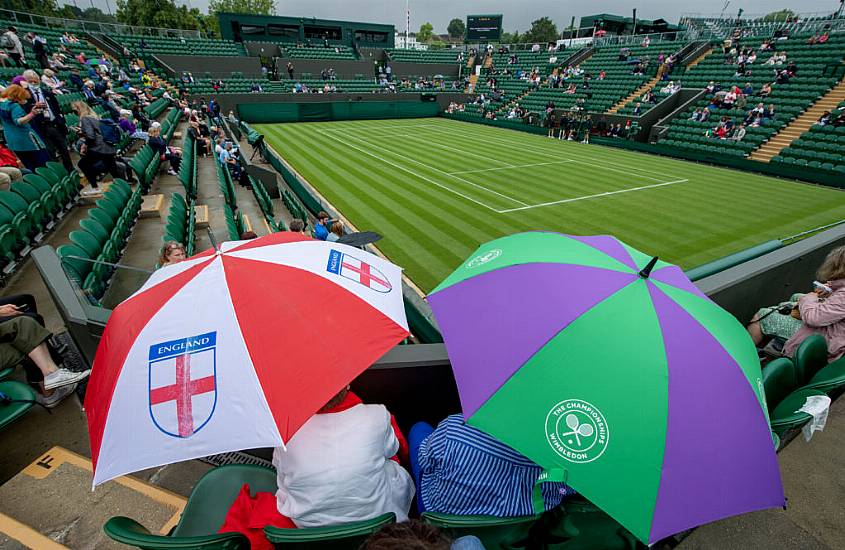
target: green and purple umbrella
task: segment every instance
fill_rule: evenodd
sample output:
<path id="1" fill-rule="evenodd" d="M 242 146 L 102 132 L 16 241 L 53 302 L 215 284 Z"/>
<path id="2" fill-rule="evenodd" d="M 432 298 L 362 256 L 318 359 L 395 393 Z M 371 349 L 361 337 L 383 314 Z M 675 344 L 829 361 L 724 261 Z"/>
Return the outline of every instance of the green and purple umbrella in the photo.
<path id="1" fill-rule="evenodd" d="M 770 430 L 757 353 L 742 324 L 700 292 L 676 266 L 656 260 L 609 236 L 574 236 L 545 232 L 515 234 L 487 243 L 437 287 L 428 298 L 444 336 L 467 422 L 518 450 L 544 468 L 552 478 L 567 482 L 647 544 L 713 520 L 760 509 L 784 506 L 785 499 Z"/>

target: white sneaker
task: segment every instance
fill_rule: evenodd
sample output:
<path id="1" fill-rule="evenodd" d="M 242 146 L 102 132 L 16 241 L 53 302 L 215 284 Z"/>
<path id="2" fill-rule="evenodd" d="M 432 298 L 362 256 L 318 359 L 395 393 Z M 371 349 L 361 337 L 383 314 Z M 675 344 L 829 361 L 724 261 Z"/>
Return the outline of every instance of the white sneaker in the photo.
<path id="1" fill-rule="evenodd" d="M 167 174 L 174 176 L 179 175 L 174 170 L 170 169 L 167 172 Z"/>
<path id="2" fill-rule="evenodd" d="M 50 396 L 44 396 L 40 394 L 36 394 L 36 401 L 45 407 L 51 409 L 57 406 L 66 398 L 73 394 L 78 385 L 76 382 L 71 384 L 65 385 L 55 389 Z"/>
<path id="3" fill-rule="evenodd" d="M 44 385 L 45 391 L 59 387 L 77 383 L 90 375 L 90 369 L 80 372 L 73 372 L 63 368 L 59 368 L 58 370 L 44 377 Z"/>

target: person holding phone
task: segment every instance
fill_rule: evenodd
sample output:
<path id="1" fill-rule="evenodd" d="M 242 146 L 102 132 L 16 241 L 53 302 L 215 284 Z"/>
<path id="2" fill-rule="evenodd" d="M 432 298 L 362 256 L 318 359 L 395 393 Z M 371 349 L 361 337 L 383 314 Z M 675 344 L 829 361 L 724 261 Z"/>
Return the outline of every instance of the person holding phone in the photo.
<path id="1" fill-rule="evenodd" d="M 800 344 L 811 334 L 821 334 L 827 342 L 829 362 L 845 356 L 845 245 L 831 251 L 818 271 L 814 290 L 799 299 L 796 313 L 800 318 L 802 325 L 786 343 L 784 347 L 784 355 L 792 357 Z"/>
<path id="2" fill-rule="evenodd" d="M 12 84 L 5 89 L 0 96 L 0 119 L 8 148 L 12 150 L 26 168 L 33 172 L 39 168 L 46 165 L 50 158 L 48 151 L 43 141 L 30 123 L 34 118 L 43 112 L 43 106 L 34 105 L 28 113 L 23 107 L 30 98 L 30 93 L 19 84 Z"/>

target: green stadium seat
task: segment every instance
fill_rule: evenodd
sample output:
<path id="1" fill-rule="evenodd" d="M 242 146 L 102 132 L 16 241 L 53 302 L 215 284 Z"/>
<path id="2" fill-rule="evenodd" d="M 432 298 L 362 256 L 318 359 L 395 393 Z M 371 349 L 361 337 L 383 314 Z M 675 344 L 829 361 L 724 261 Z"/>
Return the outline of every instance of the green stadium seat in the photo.
<path id="1" fill-rule="evenodd" d="M 0 403 L 0 430 L 5 428 L 20 418 L 30 410 L 35 402 L 35 392 L 26 384 L 16 381 L 0 381 L 0 393 L 8 397 L 13 402 L 5 403 Z"/>
<path id="2" fill-rule="evenodd" d="M 395 523 L 396 518 L 394 513 L 386 513 L 371 519 L 345 524 L 322 527 L 294 529 L 281 529 L 270 526 L 264 528 L 265 535 L 275 548 L 295 550 L 347 550 L 353 550 L 358 548 L 365 539 L 385 525 Z"/>
<path id="3" fill-rule="evenodd" d="M 171 533 L 165 536 L 153 534 L 134 520 L 124 517 L 114 517 L 108 520 L 102 529 L 112 540 L 146 550 L 192 549 L 197 550 L 249 550 L 248 538 L 239 533 L 217 533 L 225 518 L 227 512 L 243 485 L 248 484 L 253 494 L 259 492 L 276 492 L 276 474 L 272 469 L 251 465 L 227 465 L 215 468 L 206 473 L 195 485 L 178 523 Z"/>
<path id="4" fill-rule="evenodd" d="M 780 436 L 789 430 L 799 427 L 811 420 L 812 416 L 802 412 L 797 412 L 806 402 L 806 397 L 824 395 L 824 392 L 816 389 L 808 388 L 797 389 L 799 372 L 788 358 L 778 358 L 768 363 L 762 370 L 763 385 L 770 417 L 771 426 L 773 431 Z"/>
<path id="5" fill-rule="evenodd" d="M 825 339 L 821 334 L 813 334 L 804 339 L 795 352 L 793 356 L 797 374 L 796 379 L 796 385 L 802 385 L 808 383 L 827 363 L 828 351 Z"/>

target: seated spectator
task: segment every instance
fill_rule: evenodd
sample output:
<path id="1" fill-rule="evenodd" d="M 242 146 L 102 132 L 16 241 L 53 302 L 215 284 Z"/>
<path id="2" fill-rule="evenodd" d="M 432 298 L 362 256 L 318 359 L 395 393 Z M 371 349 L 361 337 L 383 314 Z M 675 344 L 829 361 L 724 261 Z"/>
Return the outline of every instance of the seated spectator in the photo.
<path id="1" fill-rule="evenodd" d="M 732 133 L 730 139 L 737 142 L 742 140 L 745 136 L 747 132 L 745 128 L 745 123 L 741 123 Z"/>
<path id="2" fill-rule="evenodd" d="M 289 518 L 298 527 L 317 527 L 366 520 L 388 512 L 396 513 L 397 521 L 407 521 L 415 486 L 409 474 L 392 458 L 400 452 L 400 435 L 393 425 L 390 414 L 383 405 L 365 405 L 346 386 L 302 426 L 284 448 L 275 448 L 272 461 L 278 473 L 277 507 L 279 513 Z"/>
<path id="3" fill-rule="evenodd" d="M 305 226 L 304 222 L 300 219 L 293 219 L 289 225 L 289 231 L 296 233 L 305 234 Z"/>
<path id="4" fill-rule="evenodd" d="M 817 44 L 823 44 L 827 42 L 829 38 L 829 31 L 825 31 L 817 40 Z"/>
<path id="5" fill-rule="evenodd" d="M 532 498 L 536 481 L 543 470 L 519 453 L 485 433 L 466 424 L 462 415 L 449 415 L 434 428 L 424 422 L 414 425 L 409 434 L 411 467 L 418 489 L 419 512 L 433 512 L 457 515 L 487 515 L 499 517 L 528 516 L 556 508 L 572 490 L 562 483 L 544 483 L 541 487 L 543 501 L 541 510 L 536 510 Z"/>
<path id="6" fill-rule="evenodd" d="M 830 122 L 831 116 L 831 112 L 829 111 L 825 111 L 817 121 L 816 124 L 822 126 L 826 125 Z"/>
<path id="7" fill-rule="evenodd" d="M 176 241 L 167 241 L 162 247 L 158 261 L 159 267 L 165 267 L 179 263 L 187 258 L 185 246 L 181 243 Z"/>
<path id="8" fill-rule="evenodd" d="M 52 334 L 41 325 L 33 316 L 29 315 L 19 306 L 12 304 L 7 304 L 0 307 L 0 368 L 15 366 L 23 362 L 28 357 L 39 371 L 41 395 L 38 401 L 48 408 L 52 408 L 72 393 L 78 383 L 88 377 L 90 369 L 80 372 L 73 372 L 56 364 L 48 344 Z"/>
<path id="9" fill-rule="evenodd" d="M 742 94 L 745 95 L 753 95 L 754 93 L 754 89 L 751 83 L 747 82 L 743 88 L 742 90 Z"/>
<path id="10" fill-rule="evenodd" d="M 642 112 L 641 102 L 637 102 L 632 112 L 633 116 L 639 116 Z"/>
<path id="11" fill-rule="evenodd" d="M 194 117 L 190 122 L 187 132 L 195 141 L 197 145 L 197 154 L 207 157 L 211 150 L 211 140 L 208 138 L 202 135 L 199 122 Z"/>
<path id="12" fill-rule="evenodd" d="M 0 186 L 7 190 L 12 182 L 22 179 L 23 175 L 21 169 L 23 165 L 13 152 L 4 145 L 6 144 L 0 144 Z"/>
<path id="13" fill-rule="evenodd" d="M 691 120 L 696 121 L 700 121 L 702 116 L 703 112 L 702 108 L 699 107 L 693 112 L 690 118 Z"/>
<path id="14" fill-rule="evenodd" d="M 321 240 L 327 240 L 329 235 L 330 219 L 329 215 L 324 211 L 318 212 L 316 224 L 314 228 L 314 238 Z"/>
<path id="15" fill-rule="evenodd" d="M 710 81 L 706 87 L 705 88 L 706 93 L 708 94 L 712 94 L 718 92 L 717 87 L 714 81 Z"/>
<path id="16" fill-rule="evenodd" d="M 777 84 L 785 84 L 789 82 L 790 78 L 789 72 L 785 70 L 781 70 L 776 73 L 776 77 L 775 82 Z"/>
<path id="17" fill-rule="evenodd" d="M 765 119 L 774 119 L 775 117 L 775 108 L 773 104 L 769 104 L 762 113 L 762 117 Z"/>
<path id="18" fill-rule="evenodd" d="M 172 147 L 168 147 L 160 134 L 162 130 L 160 126 L 150 127 L 148 138 L 148 143 L 154 154 L 158 155 L 161 162 L 168 161 L 170 165 L 168 169 L 168 174 L 176 176 L 180 168 L 182 154 L 178 148 Z"/>
<path id="19" fill-rule="evenodd" d="M 224 149 L 218 156 L 219 161 L 226 167 L 228 168 L 234 181 L 240 182 L 242 169 L 236 157 L 232 152 L 232 142 L 226 142 Z"/>
<path id="20" fill-rule="evenodd" d="M 768 96 L 772 91 L 771 84 L 769 83 L 764 83 L 759 93 L 758 94 L 759 96 L 764 98 Z"/>
<path id="21" fill-rule="evenodd" d="M 135 139 L 141 139 L 145 141 L 149 139 L 148 133 L 138 129 L 133 119 L 132 111 L 125 109 L 120 110 L 118 125 L 121 130 Z"/>
<path id="22" fill-rule="evenodd" d="M 263 89 L 259 83 L 255 82 L 253 82 L 250 89 L 251 93 L 262 93 Z"/>
<path id="23" fill-rule="evenodd" d="M 773 306 L 762 308 L 755 313 L 747 327 L 747 331 L 758 348 L 765 347 L 771 340 L 774 350 L 782 351 L 784 345 L 798 330 L 801 326 L 800 314 L 797 308 L 798 301 L 803 294 L 793 294 L 788 301 Z"/>
<path id="24" fill-rule="evenodd" d="M 838 247 L 830 252 L 817 273 L 817 279 L 832 289 L 833 293 L 828 293 L 818 288 L 800 298 L 797 303 L 798 314 L 802 322 L 801 326 L 786 343 L 783 350 L 785 356 L 792 357 L 800 344 L 811 334 L 822 334 L 827 344 L 829 361 L 833 361 L 845 355 L 845 247 Z"/>
<path id="25" fill-rule="evenodd" d="M 67 91 L 64 87 L 64 82 L 58 79 L 54 71 L 48 68 L 44 70 L 40 78 L 43 85 L 46 86 L 56 94 L 61 94 Z"/>
<path id="26" fill-rule="evenodd" d="M 711 114 L 710 109 L 706 108 L 705 107 L 702 111 L 701 116 L 699 120 L 699 122 L 705 122 L 709 120 Z"/>
<path id="27" fill-rule="evenodd" d="M 337 242 L 340 238 L 344 236 L 344 230 L 343 223 L 339 220 L 333 222 L 330 227 L 330 230 L 327 236 L 326 241 L 331 242 Z"/>

